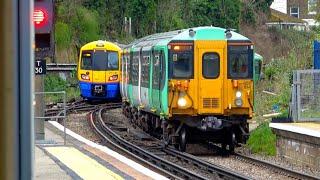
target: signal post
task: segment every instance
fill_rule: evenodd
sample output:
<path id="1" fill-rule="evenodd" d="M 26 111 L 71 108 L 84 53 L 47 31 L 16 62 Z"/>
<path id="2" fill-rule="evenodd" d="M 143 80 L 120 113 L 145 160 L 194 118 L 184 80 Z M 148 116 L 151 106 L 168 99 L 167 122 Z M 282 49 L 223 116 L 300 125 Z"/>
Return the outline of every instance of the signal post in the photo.
<path id="1" fill-rule="evenodd" d="M 35 29 L 35 76 L 34 80 L 35 84 L 35 92 L 44 92 L 44 76 L 46 72 L 46 61 L 52 61 L 54 57 L 54 33 L 53 29 L 54 29 L 53 23 L 54 9 L 54 0 L 34 0 L 34 10 L 33 17 Z M 44 132 L 44 119 L 38 118 L 36 117 L 44 117 L 45 103 L 44 98 L 44 94 L 35 94 L 35 136 L 36 140 L 44 140 L 45 133 Z"/>

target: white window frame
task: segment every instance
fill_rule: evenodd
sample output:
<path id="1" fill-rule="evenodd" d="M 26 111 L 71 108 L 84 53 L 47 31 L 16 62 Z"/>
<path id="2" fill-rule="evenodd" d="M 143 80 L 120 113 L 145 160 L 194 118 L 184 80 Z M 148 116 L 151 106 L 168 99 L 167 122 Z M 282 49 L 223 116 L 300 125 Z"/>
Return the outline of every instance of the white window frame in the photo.
<path id="1" fill-rule="evenodd" d="M 315 1 L 314 4 L 315 2 L 315 6 L 317 6 L 317 2 L 318 4 L 317 0 L 308 0 L 308 15 L 316 15 L 317 13 L 316 8 L 315 8 L 312 10 L 311 11 L 312 6 L 310 5 L 310 1 Z"/>
<path id="2" fill-rule="evenodd" d="M 290 7 L 290 16 L 296 17 L 292 15 L 296 15 L 297 13 L 298 17 L 296 18 L 300 18 L 300 11 L 299 13 L 300 8 L 298 7 Z M 296 13 L 292 13 L 292 9 L 294 8 L 297 8 L 298 12 Z"/>

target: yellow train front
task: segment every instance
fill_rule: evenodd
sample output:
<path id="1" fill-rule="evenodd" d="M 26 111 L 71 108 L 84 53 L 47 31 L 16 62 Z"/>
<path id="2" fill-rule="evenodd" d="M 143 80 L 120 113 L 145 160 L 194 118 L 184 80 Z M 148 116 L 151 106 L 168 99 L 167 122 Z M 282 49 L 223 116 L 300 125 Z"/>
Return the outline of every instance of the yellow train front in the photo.
<path id="1" fill-rule="evenodd" d="M 147 131 L 162 137 L 167 144 L 171 144 L 182 151 L 186 149 L 186 143 L 212 142 L 222 144 L 223 147 L 233 151 L 236 145 L 246 142 L 249 132 L 247 120 L 252 118 L 253 112 L 253 100 L 254 96 L 253 87 L 253 62 L 254 48 L 251 40 L 231 30 L 214 27 L 196 27 L 198 28 L 187 29 L 152 35 L 138 40 L 123 50 L 122 75 L 121 91 L 124 104 L 124 114 L 133 119 L 132 121 Z"/>
<path id="2" fill-rule="evenodd" d="M 77 69 L 78 75 L 79 84 L 81 96 L 85 99 L 90 100 L 112 100 L 120 98 L 120 90 L 119 86 L 120 74 L 119 70 L 120 64 L 120 55 L 121 49 L 116 45 L 110 42 L 104 41 L 99 40 L 86 44 L 82 47 L 80 51 Z"/>

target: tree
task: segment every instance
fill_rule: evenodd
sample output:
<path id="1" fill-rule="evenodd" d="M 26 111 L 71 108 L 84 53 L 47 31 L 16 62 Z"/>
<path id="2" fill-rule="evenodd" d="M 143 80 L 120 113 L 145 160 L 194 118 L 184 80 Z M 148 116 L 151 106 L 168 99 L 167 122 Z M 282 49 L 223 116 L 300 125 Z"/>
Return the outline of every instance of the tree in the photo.
<path id="1" fill-rule="evenodd" d="M 128 7 L 127 12 L 128 16 L 132 18 L 132 27 L 134 35 L 138 37 L 145 36 L 145 35 L 155 33 L 155 29 L 156 9 L 156 3 L 152 0 L 131 0 L 133 1 L 129 1 L 127 7 Z"/>
<path id="2" fill-rule="evenodd" d="M 238 29 L 239 25 L 240 15 L 240 0 L 198 0 L 200 1 L 195 1 L 193 6 L 192 13 L 193 15 L 191 19 L 191 24 L 194 26 L 199 26 L 210 25 L 227 28 L 233 28 Z"/>
<path id="3" fill-rule="evenodd" d="M 182 18 L 182 14 L 185 13 L 186 11 L 184 8 L 182 13 L 182 2 L 174 0 L 162 0 L 160 1 L 158 0 L 156 10 L 156 32 L 164 32 L 172 30 L 185 28 L 187 25 L 183 19 Z"/>
<path id="4" fill-rule="evenodd" d="M 75 49 L 78 53 L 81 46 L 91 41 L 98 40 L 100 36 L 99 33 L 99 25 L 97 16 L 97 12 L 89 10 L 83 6 L 82 7 L 81 1 L 77 0 L 70 0 L 64 1 L 59 2 L 56 15 L 57 19 L 56 28 L 57 28 L 55 33 L 57 46 L 59 48 L 68 48 Z M 69 43 L 69 45 L 66 44 Z"/>

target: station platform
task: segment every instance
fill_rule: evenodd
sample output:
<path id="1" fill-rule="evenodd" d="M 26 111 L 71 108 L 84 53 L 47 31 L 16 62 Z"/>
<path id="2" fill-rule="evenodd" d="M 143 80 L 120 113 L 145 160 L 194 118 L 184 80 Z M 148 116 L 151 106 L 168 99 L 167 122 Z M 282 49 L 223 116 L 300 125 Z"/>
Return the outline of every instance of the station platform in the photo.
<path id="1" fill-rule="evenodd" d="M 269 125 L 277 137 L 277 155 L 299 164 L 310 166 L 316 168 L 320 168 L 320 122 L 300 122 L 298 123 L 270 123 Z"/>
<path id="2" fill-rule="evenodd" d="M 167 178 L 151 170 L 104 146 L 97 144 L 82 137 L 67 129 L 67 142 L 64 146 L 62 133 L 63 127 L 56 122 L 46 122 L 45 127 L 45 141 L 36 142 L 35 149 L 35 179 L 109 179 L 119 180 L 124 179 L 167 179 Z"/>

